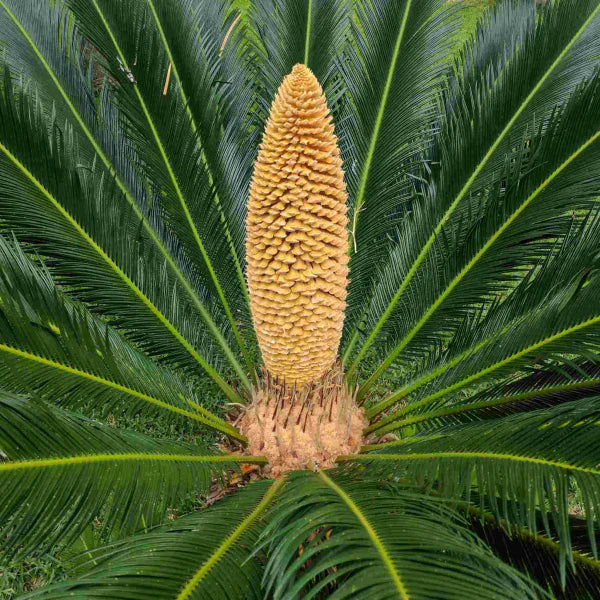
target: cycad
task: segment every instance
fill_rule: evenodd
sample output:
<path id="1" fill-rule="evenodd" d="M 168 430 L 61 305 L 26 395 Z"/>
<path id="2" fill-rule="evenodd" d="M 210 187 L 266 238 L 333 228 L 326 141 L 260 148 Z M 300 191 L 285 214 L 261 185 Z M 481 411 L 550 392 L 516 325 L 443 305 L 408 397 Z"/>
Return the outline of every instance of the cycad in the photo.
<path id="1" fill-rule="evenodd" d="M 55 552 L 73 569 L 67 579 L 33 594 L 49 597 L 164 598 L 596 598 L 600 593 L 596 519 L 600 508 L 599 346 L 600 6 L 598 0 L 555 0 L 536 14 L 533 2 L 503 0 L 487 15 L 470 43 L 450 62 L 461 10 L 442 1 L 257 0 L 240 18 L 233 4 L 208 0 L 0 0 L 0 43 L 3 61 L 0 100 L 0 453 L 2 560 Z M 166 514 L 200 505 L 210 488 L 232 490 L 230 475 L 243 464 L 252 481 L 223 500 L 169 522 Z M 584 519 L 568 514 L 572 490 L 582 497 Z M 168 434 L 153 436 L 153 423 L 168 427 Z"/>

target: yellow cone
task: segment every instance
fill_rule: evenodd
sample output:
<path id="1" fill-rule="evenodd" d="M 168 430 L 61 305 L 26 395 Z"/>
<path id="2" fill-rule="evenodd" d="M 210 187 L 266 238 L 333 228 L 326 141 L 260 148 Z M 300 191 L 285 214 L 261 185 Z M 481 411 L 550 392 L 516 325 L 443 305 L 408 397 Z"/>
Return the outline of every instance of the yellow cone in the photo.
<path id="1" fill-rule="evenodd" d="M 247 273 L 253 319 L 265 367 L 273 375 L 285 379 L 286 383 L 301 385 L 317 380 L 330 369 L 336 358 L 343 324 L 348 270 L 347 265 L 348 242 L 345 189 L 342 166 L 332 121 L 321 86 L 309 68 L 298 64 L 284 79 L 273 102 L 256 163 L 250 189 L 247 220 Z"/>

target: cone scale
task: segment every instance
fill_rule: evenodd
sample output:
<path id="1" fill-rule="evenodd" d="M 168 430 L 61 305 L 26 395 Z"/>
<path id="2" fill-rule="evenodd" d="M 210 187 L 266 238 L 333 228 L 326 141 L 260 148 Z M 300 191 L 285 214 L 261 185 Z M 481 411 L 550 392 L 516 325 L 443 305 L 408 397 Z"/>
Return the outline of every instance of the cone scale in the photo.
<path id="1" fill-rule="evenodd" d="M 262 356 L 268 373 L 289 385 L 302 386 L 316 382 L 329 372 L 336 359 L 343 326 L 348 269 L 348 247 L 346 194 L 341 159 L 332 121 L 321 86 L 311 71 L 303 65 L 296 65 L 284 79 L 273 102 L 256 162 L 250 188 L 247 219 L 247 273 L 252 315 Z"/>

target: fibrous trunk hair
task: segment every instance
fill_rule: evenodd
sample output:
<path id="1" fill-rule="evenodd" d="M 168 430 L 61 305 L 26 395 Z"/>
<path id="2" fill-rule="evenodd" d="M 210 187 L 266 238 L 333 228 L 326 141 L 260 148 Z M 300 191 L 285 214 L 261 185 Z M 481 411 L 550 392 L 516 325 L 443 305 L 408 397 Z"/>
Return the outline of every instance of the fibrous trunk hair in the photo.
<path id="1" fill-rule="evenodd" d="M 346 194 L 341 159 L 332 121 L 323 91 L 314 74 L 306 66 L 298 64 L 284 79 L 273 102 L 256 162 L 250 189 L 247 220 L 247 274 L 253 319 L 263 360 L 269 373 L 291 385 L 302 385 L 316 381 L 328 372 L 335 361 L 343 327 L 348 269 L 348 246 Z"/>
<path id="2" fill-rule="evenodd" d="M 263 373 L 258 387 L 253 389 L 253 401 L 242 416 L 239 424 L 241 430 L 248 440 L 247 454 L 265 456 L 268 460 L 268 465 L 263 472 L 271 477 L 278 477 L 289 471 L 307 468 L 333 468 L 338 456 L 352 454 L 360 451 L 363 429 L 368 425 L 363 409 L 356 406 L 355 397 L 357 388 L 351 389 L 345 381 L 341 365 L 337 363 L 318 382 L 300 387 L 284 385 L 282 381 Z"/>

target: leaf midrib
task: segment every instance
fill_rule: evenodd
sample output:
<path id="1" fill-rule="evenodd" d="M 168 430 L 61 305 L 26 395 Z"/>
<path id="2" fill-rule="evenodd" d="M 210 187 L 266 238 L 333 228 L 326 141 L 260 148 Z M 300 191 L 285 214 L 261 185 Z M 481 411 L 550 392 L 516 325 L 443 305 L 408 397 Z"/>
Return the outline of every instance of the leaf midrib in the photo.
<path id="1" fill-rule="evenodd" d="M 313 0 L 308 0 L 307 15 L 307 26 L 305 40 L 304 61 L 304 65 L 308 67 L 310 48 L 310 44 L 312 32 L 312 16 Z"/>
<path id="2" fill-rule="evenodd" d="M 498 527 L 509 532 L 513 536 L 527 538 L 550 549 L 557 555 L 559 554 L 561 547 L 558 541 L 524 527 L 519 527 L 506 521 L 505 519 L 498 520 L 494 514 L 486 511 L 472 504 L 465 504 L 464 508 L 465 512 L 470 513 L 483 523 L 491 519 Z M 585 554 L 580 551 L 572 550 L 572 555 L 575 562 L 581 562 L 587 567 L 597 571 L 600 575 L 600 561 L 597 560 Z"/>
<path id="3" fill-rule="evenodd" d="M 357 249 L 353 246 L 358 226 L 359 216 L 362 209 L 370 170 L 378 140 L 380 130 L 382 125 L 385 112 L 391 87 L 395 73 L 396 66 L 405 32 L 409 14 L 412 7 L 412 0 L 407 0 L 405 9 L 401 20 L 385 82 L 381 97 L 364 164 L 354 205 L 352 229 L 349 234 L 349 254 L 352 254 L 352 248 L 356 254 Z"/>
<path id="4" fill-rule="evenodd" d="M 130 452 L 126 453 L 114 453 L 84 454 L 75 456 L 55 458 L 37 459 L 0 463 L 0 472 L 67 466 L 85 464 L 115 462 L 136 462 L 140 461 L 220 463 L 238 463 L 263 464 L 267 462 L 267 458 L 235 455 L 199 455 L 177 454 L 160 454 L 137 452 Z"/>
<path id="5" fill-rule="evenodd" d="M 580 146 L 535 189 L 515 210 L 489 238 L 470 260 L 454 278 L 430 306 L 423 316 L 395 347 L 362 387 L 360 397 L 364 396 L 364 394 L 381 373 L 392 363 L 435 313 L 444 301 L 461 282 L 507 229 L 526 209 L 553 181 L 600 137 L 600 131 L 597 131 Z"/>
<path id="6" fill-rule="evenodd" d="M 450 416 L 463 413 L 522 401 L 543 396 L 600 385 L 600 377 L 562 385 L 551 386 L 517 394 L 510 396 L 504 396 L 491 400 L 476 402 L 469 404 L 463 404 L 421 414 L 398 421 L 395 421 L 395 426 L 400 428 L 412 425 L 416 423 L 427 421 L 441 417 Z"/>
<path id="7" fill-rule="evenodd" d="M 375 454 L 345 455 L 337 457 L 336 462 L 367 462 L 375 460 L 391 461 L 414 460 L 424 460 L 440 458 L 475 458 L 504 460 L 516 462 L 523 462 L 536 464 L 596 475 L 600 475 L 600 470 L 593 468 L 579 466 L 560 461 L 555 461 L 534 457 L 515 454 L 490 452 L 486 451 L 442 451 L 438 452 L 401 454 Z"/>

